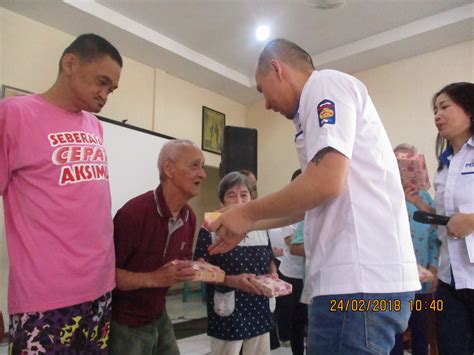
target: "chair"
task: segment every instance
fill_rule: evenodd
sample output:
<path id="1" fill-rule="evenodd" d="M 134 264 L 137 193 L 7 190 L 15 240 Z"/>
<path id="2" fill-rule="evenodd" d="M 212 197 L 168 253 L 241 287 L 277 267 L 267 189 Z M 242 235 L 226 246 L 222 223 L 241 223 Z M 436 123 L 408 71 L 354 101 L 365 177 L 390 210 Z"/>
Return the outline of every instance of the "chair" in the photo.
<path id="1" fill-rule="evenodd" d="M 182 302 L 184 303 L 188 301 L 189 295 L 192 291 L 190 287 L 190 285 L 188 281 L 186 281 L 184 282 L 183 291 Z M 205 302 L 206 300 L 206 294 L 205 283 L 201 282 L 200 283 L 200 292 L 202 301 Z"/>

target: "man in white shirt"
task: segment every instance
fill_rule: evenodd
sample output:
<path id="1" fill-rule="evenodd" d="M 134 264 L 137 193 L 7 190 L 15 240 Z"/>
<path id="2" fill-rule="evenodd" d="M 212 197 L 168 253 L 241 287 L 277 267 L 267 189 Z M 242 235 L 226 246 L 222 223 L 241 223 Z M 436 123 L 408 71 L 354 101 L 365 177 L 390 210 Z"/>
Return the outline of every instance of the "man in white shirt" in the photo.
<path id="1" fill-rule="evenodd" d="M 365 86 L 355 78 L 343 73 L 331 70 L 315 71 L 310 55 L 294 43 L 278 38 L 267 44 L 260 56 L 256 73 L 257 89 L 264 94 L 266 108 L 280 113 L 294 122 L 297 131 L 295 143 L 303 173 L 282 190 L 255 201 L 228 210 L 210 226 L 221 239 L 210 248 L 212 253 L 224 252 L 234 247 L 248 230 L 261 229 L 292 223 L 305 217 L 306 287 L 312 300 L 309 310 L 308 354 L 360 354 L 389 353 L 394 343 L 395 335 L 406 328 L 410 313 L 409 302 L 420 287 L 401 182 L 396 161 L 387 135 Z"/>

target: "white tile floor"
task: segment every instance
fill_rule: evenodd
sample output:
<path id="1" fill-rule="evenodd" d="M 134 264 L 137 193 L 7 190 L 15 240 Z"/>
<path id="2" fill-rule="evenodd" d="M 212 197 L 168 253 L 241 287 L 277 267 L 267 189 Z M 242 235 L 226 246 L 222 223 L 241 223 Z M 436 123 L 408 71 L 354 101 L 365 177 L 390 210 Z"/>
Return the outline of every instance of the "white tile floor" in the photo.
<path id="1" fill-rule="evenodd" d="M 210 353 L 210 342 L 209 337 L 205 334 L 195 336 L 179 340 L 178 339 L 178 344 L 180 351 L 182 355 L 204 355 Z M 288 355 L 292 354 L 291 349 L 281 347 L 272 351 L 272 355 Z"/>
<path id="2" fill-rule="evenodd" d="M 182 301 L 182 295 L 180 294 L 169 296 L 168 295 L 166 304 L 167 311 L 173 323 L 199 318 L 206 317 L 206 305 L 202 301 L 198 292 L 194 292 L 189 298 L 188 302 L 184 303 Z M 210 353 L 210 339 L 205 333 L 191 337 L 178 340 L 178 344 L 181 354 L 186 355 L 204 355 Z M 272 351 L 272 355 L 288 355 L 292 354 L 291 349 L 282 347 Z"/>

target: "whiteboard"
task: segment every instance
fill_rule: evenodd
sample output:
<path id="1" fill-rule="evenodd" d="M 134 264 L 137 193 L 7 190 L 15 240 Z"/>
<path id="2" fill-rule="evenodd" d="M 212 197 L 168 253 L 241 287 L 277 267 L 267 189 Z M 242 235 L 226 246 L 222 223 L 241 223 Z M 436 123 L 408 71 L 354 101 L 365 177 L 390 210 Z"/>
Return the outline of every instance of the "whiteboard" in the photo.
<path id="1" fill-rule="evenodd" d="M 124 124 L 99 116 L 104 130 L 104 144 L 108 159 L 109 178 L 112 198 L 112 216 L 130 199 L 152 189 L 156 188 L 159 182 L 159 175 L 157 167 L 157 158 L 163 144 L 174 138 L 133 126 Z M 7 294 L 8 262 L 4 224 L 3 204 L 0 198 L 0 308 L 3 312 L 4 322 L 8 330 Z"/>
<path id="2" fill-rule="evenodd" d="M 104 139 L 103 143 L 107 154 L 108 160 L 109 177 L 112 201 L 112 216 L 130 199 L 147 191 L 155 189 L 159 183 L 159 174 L 157 166 L 158 155 L 163 145 L 173 138 L 140 128 L 104 118 L 99 116 L 104 130 Z"/>

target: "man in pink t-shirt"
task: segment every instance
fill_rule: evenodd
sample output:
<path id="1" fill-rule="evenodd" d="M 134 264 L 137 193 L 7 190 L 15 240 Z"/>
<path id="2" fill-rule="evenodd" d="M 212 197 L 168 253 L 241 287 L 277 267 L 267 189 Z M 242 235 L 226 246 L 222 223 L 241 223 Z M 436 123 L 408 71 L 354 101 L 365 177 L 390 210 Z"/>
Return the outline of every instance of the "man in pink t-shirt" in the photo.
<path id="1" fill-rule="evenodd" d="M 103 145 L 103 135 L 101 123 L 89 112 L 98 113 L 106 103 L 108 95 L 118 87 L 122 64 L 122 59 L 116 48 L 105 39 L 94 34 L 84 34 L 75 39 L 61 56 L 57 80 L 51 88 L 43 94 L 6 98 L 0 102 L 0 194 L 3 195 L 6 232 L 10 266 L 8 299 L 10 319 L 10 346 L 13 353 L 107 353 L 111 314 L 111 290 L 115 287 L 113 231 L 107 157 Z"/>

